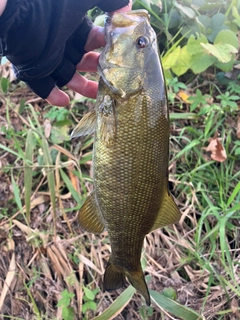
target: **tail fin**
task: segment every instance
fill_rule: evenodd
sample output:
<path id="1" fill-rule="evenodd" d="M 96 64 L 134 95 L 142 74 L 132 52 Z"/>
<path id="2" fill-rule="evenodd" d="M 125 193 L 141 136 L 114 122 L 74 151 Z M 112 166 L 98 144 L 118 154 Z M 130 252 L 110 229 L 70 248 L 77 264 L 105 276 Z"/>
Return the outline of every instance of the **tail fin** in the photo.
<path id="1" fill-rule="evenodd" d="M 141 267 L 140 266 L 139 271 L 126 271 L 122 268 L 119 267 L 112 264 L 110 260 L 109 261 L 106 268 L 104 276 L 103 285 L 104 290 L 109 291 L 115 290 L 124 286 L 126 281 L 125 282 L 125 277 L 126 275 L 129 281 L 136 290 L 145 298 L 146 302 L 146 303 L 149 307 L 151 303 L 149 292 L 144 277 Z"/>
<path id="2" fill-rule="evenodd" d="M 145 300 L 147 305 L 149 306 L 151 305 L 151 301 L 147 285 L 145 281 L 144 275 L 141 269 L 138 271 L 130 272 L 126 272 L 126 275 L 129 281 L 136 290 L 143 296 Z"/>

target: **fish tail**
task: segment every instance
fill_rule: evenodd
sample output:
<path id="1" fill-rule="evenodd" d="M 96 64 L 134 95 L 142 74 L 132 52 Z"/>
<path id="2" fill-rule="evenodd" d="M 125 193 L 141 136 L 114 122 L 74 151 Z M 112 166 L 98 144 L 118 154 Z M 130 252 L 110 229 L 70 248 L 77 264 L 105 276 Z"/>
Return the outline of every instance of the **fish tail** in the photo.
<path id="1" fill-rule="evenodd" d="M 150 296 L 147 285 L 145 281 L 144 275 L 142 271 L 142 269 L 138 270 L 140 271 L 136 271 L 126 272 L 126 275 L 129 281 L 134 288 L 143 296 L 145 300 L 147 305 L 149 306 L 151 305 L 151 301 Z"/>
<path id="2" fill-rule="evenodd" d="M 103 289 L 107 291 L 110 291 L 118 289 L 124 286 L 126 282 L 126 276 L 133 287 L 145 298 L 146 302 L 146 303 L 149 307 L 151 303 L 149 292 L 144 277 L 141 267 L 140 267 L 139 271 L 126 271 L 122 268 L 115 265 L 111 262 L 111 257 L 106 267 L 103 282 Z"/>

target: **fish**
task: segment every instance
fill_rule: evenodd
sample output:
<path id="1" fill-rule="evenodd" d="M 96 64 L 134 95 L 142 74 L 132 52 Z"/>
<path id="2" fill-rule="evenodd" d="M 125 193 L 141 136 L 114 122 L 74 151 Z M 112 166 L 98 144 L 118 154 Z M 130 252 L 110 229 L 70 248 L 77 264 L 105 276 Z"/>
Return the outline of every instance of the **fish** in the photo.
<path id="1" fill-rule="evenodd" d="M 99 85 L 95 109 L 85 115 L 80 121 L 72 133 L 71 138 L 88 135 L 94 133 L 93 158 L 93 190 L 84 203 L 79 212 L 78 219 L 81 228 L 89 233 L 99 234 L 107 229 L 111 247 L 111 254 L 106 266 L 103 281 L 103 290 L 110 291 L 123 287 L 126 283 L 126 278 L 145 299 L 147 305 L 151 305 L 151 300 L 140 262 L 144 238 L 149 233 L 154 230 L 177 222 L 180 218 L 181 214 L 168 188 L 169 138 L 169 113 L 166 89 L 162 66 L 160 60 L 156 34 L 150 24 L 150 18 L 147 10 L 134 10 L 127 12 L 115 13 L 107 18 L 105 22 L 105 31 L 106 45 L 100 55 L 98 69 L 100 76 Z"/>

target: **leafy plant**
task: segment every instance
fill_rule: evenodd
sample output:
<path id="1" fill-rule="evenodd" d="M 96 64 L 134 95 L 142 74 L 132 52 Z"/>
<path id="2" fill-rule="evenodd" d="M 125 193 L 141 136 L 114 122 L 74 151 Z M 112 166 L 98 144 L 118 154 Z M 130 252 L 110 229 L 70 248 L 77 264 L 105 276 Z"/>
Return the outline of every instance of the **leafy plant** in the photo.
<path id="1" fill-rule="evenodd" d="M 61 294 L 62 297 L 58 302 L 57 306 L 62 308 L 62 319 L 65 320 L 73 320 L 75 316 L 74 315 L 74 309 L 70 306 L 72 298 L 74 298 L 75 295 L 73 293 L 69 293 L 67 289 L 65 289 Z"/>
<path id="2" fill-rule="evenodd" d="M 99 288 L 98 288 L 91 290 L 88 287 L 84 286 L 83 287 L 84 293 L 84 297 L 83 298 L 84 302 L 82 306 L 82 312 L 84 315 L 84 320 L 86 320 L 89 318 L 87 317 L 86 316 L 88 311 L 91 310 L 95 311 L 97 308 L 97 303 L 94 301 L 95 299 L 96 294 L 99 292 Z"/>
<path id="3" fill-rule="evenodd" d="M 232 19 L 235 18 L 234 23 L 238 25 L 238 21 L 239 17 L 237 9 L 240 6 L 233 0 L 231 3 L 232 12 L 223 1 L 214 3 L 204 0 L 199 2 L 195 1 L 184 1 L 180 4 L 179 2 L 174 0 L 168 1 L 156 1 L 150 0 L 146 1 L 140 0 L 135 0 L 133 8 L 144 8 L 148 10 L 151 15 L 151 23 L 157 31 L 160 48 L 164 53 L 163 58 L 163 66 L 165 70 L 165 76 L 170 78 L 171 74 L 166 70 L 171 70 L 175 75 L 179 76 L 185 74 L 189 69 L 195 74 L 205 71 L 209 66 L 215 66 L 221 70 L 228 71 L 232 69 L 234 62 L 234 56 L 237 52 L 238 46 L 238 41 L 236 35 L 236 27 L 233 26 Z"/>

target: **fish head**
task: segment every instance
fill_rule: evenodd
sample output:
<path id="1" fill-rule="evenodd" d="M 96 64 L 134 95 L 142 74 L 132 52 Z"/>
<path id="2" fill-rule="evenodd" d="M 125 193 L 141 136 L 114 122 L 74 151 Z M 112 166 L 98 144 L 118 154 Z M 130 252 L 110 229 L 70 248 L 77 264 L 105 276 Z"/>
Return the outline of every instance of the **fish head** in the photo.
<path id="1" fill-rule="evenodd" d="M 147 69 L 153 56 L 158 56 L 158 49 L 156 35 L 150 24 L 149 13 L 145 10 L 134 10 L 136 11 L 122 12 L 115 12 L 112 16 L 108 16 L 105 22 L 105 31 L 106 45 L 101 54 L 99 60 L 99 66 L 98 68 L 100 75 L 107 86 L 115 95 L 119 95 L 123 98 L 127 98 L 140 92 L 146 83 Z"/>

